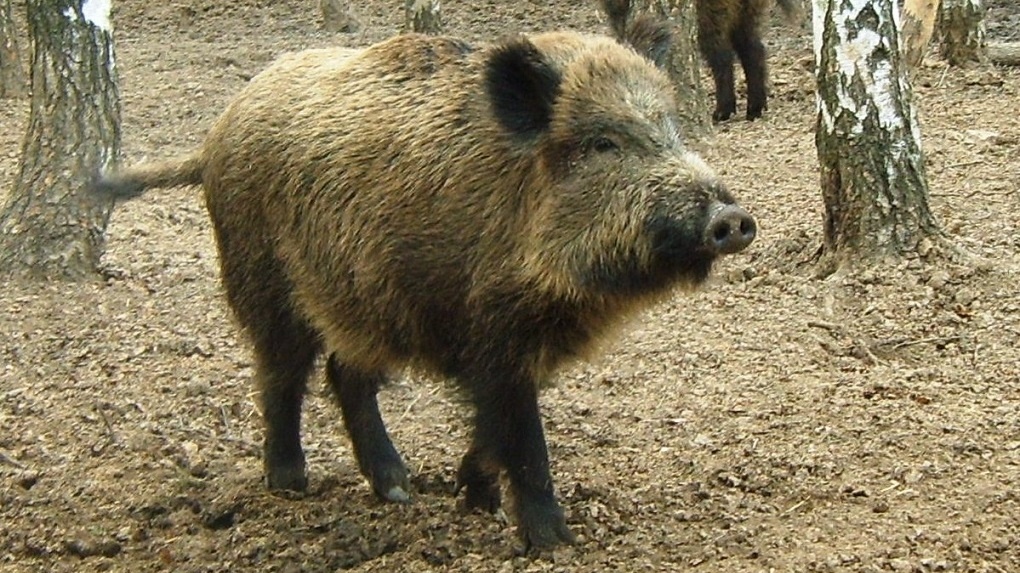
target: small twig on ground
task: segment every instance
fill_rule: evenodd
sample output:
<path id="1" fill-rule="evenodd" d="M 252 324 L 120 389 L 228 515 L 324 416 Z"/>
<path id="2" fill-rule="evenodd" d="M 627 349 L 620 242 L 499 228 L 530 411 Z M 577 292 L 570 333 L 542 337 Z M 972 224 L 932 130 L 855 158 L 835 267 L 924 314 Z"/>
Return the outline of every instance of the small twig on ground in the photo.
<path id="1" fill-rule="evenodd" d="M 226 409 L 224 406 L 220 405 L 219 410 L 226 435 L 230 435 L 232 433 L 230 424 Z"/>
<path id="2" fill-rule="evenodd" d="M 804 499 L 790 507 L 780 513 L 780 515 L 785 515 L 794 511 L 807 503 L 809 501 L 806 499 Z"/>
<path id="3" fill-rule="evenodd" d="M 898 482 L 893 482 L 891 485 L 883 489 L 878 492 L 879 494 L 883 494 L 895 489 L 901 486 L 902 484 Z"/>
<path id="4" fill-rule="evenodd" d="M 19 462 L 5 453 L 0 452 L 0 463 L 8 465 L 15 467 L 19 469 L 25 469 L 28 467 L 23 464 Z"/>
<path id="5" fill-rule="evenodd" d="M 964 162 L 949 164 L 945 167 L 952 169 L 966 167 L 981 164 L 985 162 L 985 161 L 981 159 L 969 161 Z"/>
<path id="6" fill-rule="evenodd" d="M 836 334 L 840 334 L 841 335 L 845 333 L 845 329 L 843 326 L 836 324 L 820 321 L 812 320 L 807 322 L 807 326 L 810 327 L 819 328 L 827 330 Z"/>
<path id="7" fill-rule="evenodd" d="M 960 340 L 960 336 L 954 335 L 955 336 L 941 337 L 933 337 L 921 339 L 909 340 L 898 343 L 892 346 L 892 350 L 897 350 L 909 346 L 931 343 L 946 343 Z"/>
<path id="8" fill-rule="evenodd" d="M 945 66 L 943 69 L 939 79 L 935 87 L 939 88 L 943 87 L 946 76 L 949 70 L 949 66 Z"/>
<path id="9" fill-rule="evenodd" d="M 96 404 L 96 408 L 103 422 L 107 432 L 107 438 L 110 444 L 117 444 L 119 440 L 104 407 L 100 404 Z"/>
<path id="10" fill-rule="evenodd" d="M 963 196 L 967 198 L 972 198 L 975 196 L 980 195 L 984 198 L 995 196 L 1010 196 L 1015 193 L 1012 191 L 1004 191 L 1000 192 L 990 191 L 985 189 L 977 188 L 968 193 Z"/>
<path id="11" fill-rule="evenodd" d="M 434 395 L 437 390 L 435 388 L 430 391 L 424 391 L 419 392 L 417 396 L 409 403 L 402 413 L 398 419 L 398 421 L 404 420 L 409 414 L 412 409 L 417 403 L 421 401 L 423 397 L 428 396 Z"/>

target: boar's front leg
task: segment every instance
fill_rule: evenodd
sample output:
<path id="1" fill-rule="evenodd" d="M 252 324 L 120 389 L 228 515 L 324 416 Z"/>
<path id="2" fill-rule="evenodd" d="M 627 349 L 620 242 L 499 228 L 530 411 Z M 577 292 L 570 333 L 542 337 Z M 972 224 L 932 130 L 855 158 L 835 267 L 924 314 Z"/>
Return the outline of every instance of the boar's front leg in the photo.
<path id="1" fill-rule="evenodd" d="M 335 354 L 331 354 L 326 365 L 326 378 L 341 407 L 344 423 L 351 441 L 361 473 L 369 480 L 376 494 L 381 498 L 395 502 L 406 502 L 410 500 L 409 494 L 410 490 L 406 467 L 388 435 L 378 407 L 377 393 L 385 378 L 383 373 L 366 373 L 341 363 Z"/>
<path id="2" fill-rule="evenodd" d="M 537 383 L 525 378 L 496 376 L 473 388 L 476 413 L 473 443 L 463 460 L 458 475 L 460 486 L 466 488 L 468 505 L 493 510 L 499 506 L 498 469 L 503 468 L 507 473 L 514 502 L 519 534 L 528 547 L 542 548 L 575 541 L 566 524 L 563 511 L 555 497 L 549 466 L 548 453 L 541 422 L 537 398 Z"/>

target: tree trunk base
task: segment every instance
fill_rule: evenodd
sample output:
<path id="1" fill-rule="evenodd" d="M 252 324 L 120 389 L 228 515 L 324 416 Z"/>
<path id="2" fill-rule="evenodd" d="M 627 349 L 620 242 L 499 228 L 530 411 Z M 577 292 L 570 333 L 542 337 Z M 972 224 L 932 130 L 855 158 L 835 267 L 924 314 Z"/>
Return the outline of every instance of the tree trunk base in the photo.
<path id="1" fill-rule="evenodd" d="M 835 276 L 858 275 L 862 273 L 882 273 L 880 269 L 911 268 L 941 268 L 952 267 L 979 271 L 987 271 L 995 267 L 995 263 L 972 253 L 955 244 L 946 235 L 936 234 L 921 239 L 912 253 L 874 257 L 860 257 L 853 254 L 832 251 L 820 246 L 816 252 L 812 273 L 815 278 L 823 280 Z"/>

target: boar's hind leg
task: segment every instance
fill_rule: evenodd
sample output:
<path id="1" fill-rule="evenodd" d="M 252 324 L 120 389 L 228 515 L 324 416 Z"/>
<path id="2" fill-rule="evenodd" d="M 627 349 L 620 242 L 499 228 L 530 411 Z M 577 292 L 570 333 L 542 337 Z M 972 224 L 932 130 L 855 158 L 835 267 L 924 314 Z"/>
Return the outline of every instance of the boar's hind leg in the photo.
<path id="1" fill-rule="evenodd" d="M 345 425 L 353 446 L 360 470 L 369 480 L 376 494 L 387 500 L 397 502 L 408 502 L 410 489 L 406 468 L 390 439 L 379 411 L 376 395 L 380 386 L 385 380 L 383 373 L 364 373 L 341 363 L 335 354 L 330 354 L 326 368 L 327 380 L 340 405 Z"/>
<path id="2" fill-rule="evenodd" d="M 744 73 L 747 86 L 747 107 L 746 116 L 749 121 L 762 116 L 763 111 L 767 109 L 767 101 L 766 84 L 767 80 L 766 63 L 766 51 L 755 22 L 744 21 L 733 33 L 732 42 L 735 50 L 740 59 Z"/>
<path id="3" fill-rule="evenodd" d="M 222 216 L 215 203 L 210 203 L 220 254 L 222 277 L 228 302 L 252 343 L 256 362 L 256 374 L 265 426 L 264 462 L 267 485 L 270 489 L 300 491 L 306 489 L 305 461 L 300 440 L 301 409 L 307 381 L 320 348 L 316 334 L 306 322 L 294 313 L 289 297 L 289 282 L 269 246 L 253 233 L 233 232 L 231 216 Z"/>
<path id="4" fill-rule="evenodd" d="M 238 313 L 251 335 L 255 348 L 257 372 L 266 431 L 264 446 L 264 460 L 267 483 L 270 489 L 300 491 L 306 489 L 305 461 L 300 439 L 301 410 L 308 377 L 319 349 L 315 334 L 304 322 L 293 314 L 285 297 L 266 304 L 253 306 L 264 312 L 254 323 L 246 320 L 243 312 Z M 272 286 L 268 286 L 262 293 L 272 292 Z M 250 312 L 248 318 L 258 313 Z"/>
<path id="5" fill-rule="evenodd" d="M 484 444 L 480 443 L 477 431 L 475 440 L 463 458 L 458 472 L 456 490 L 456 494 L 464 489 L 466 498 L 465 502 L 468 509 L 480 509 L 494 514 L 501 506 L 501 495 L 499 483 L 499 476 L 500 466 L 493 456 L 493 452 L 487 450 Z"/>
<path id="6" fill-rule="evenodd" d="M 494 496 L 493 491 L 496 487 L 494 468 L 487 463 L 491 460 L 507 471 L 514 500 L 519 533 L 528 547 L 547 547 L 575 540 L 566 524 L 563 511 L 555 497 L 537 399 L 537 385 L 531 380 L 505 379 L 476 389 L 475 398 L 476 414 L 473 445 L 461 464 L 459 476 L 467 490 L 468 503 L 498 505 L 498 491 Z"/>

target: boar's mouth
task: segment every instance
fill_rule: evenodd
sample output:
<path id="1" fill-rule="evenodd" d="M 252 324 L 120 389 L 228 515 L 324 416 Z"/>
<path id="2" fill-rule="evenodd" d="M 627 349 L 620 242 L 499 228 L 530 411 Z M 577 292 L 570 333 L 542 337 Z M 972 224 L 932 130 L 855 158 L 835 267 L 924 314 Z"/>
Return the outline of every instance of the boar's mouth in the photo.
<path id="1" fill-rule="evenodd" d="M 716 250 L 705 245 L 702 232 L 669 217 L 655 217 L 646 223 L 645 230 L 649 246 L 644 255 L 634 252 L 612 261 L 604 261 L 587 270 L 582 282 L 604 293 L 626 296 L 640 295 L 668 289 L 678 283 L 696 286 L 707 278 L 718 255 Z"/>
<path id="2" fill-rule="evenodd" d="M 662 275 L 663 279 L 687 282 L 696 285 L 704 281 L 708 276 L 715 260 L 720 253 L 707 238 L 704 230 L 686 221 L 667 216 L 655 216 L 647 223 L 646 230 L 651 246 L 648 264 L 652 275 Z"/>
<path id="3" fill-rule="evenodd" d="M 755 220 L 743 209 L 732 203 L 713 201 L 704 209 L 703 216 L 654 215 L 645 222 L 644 234 L 648 242 L 643 254 L 636 250 L 614 260 L 603 261 L 587 271 L 584 282 L 604 292 L 622 295 L 637 295 L 667 289 L 677 284 L 695 287 L 706 280 L 712 269 L 714 261 L 721 256 L 741 251 L 753 241 L 757 230 Z"/>

